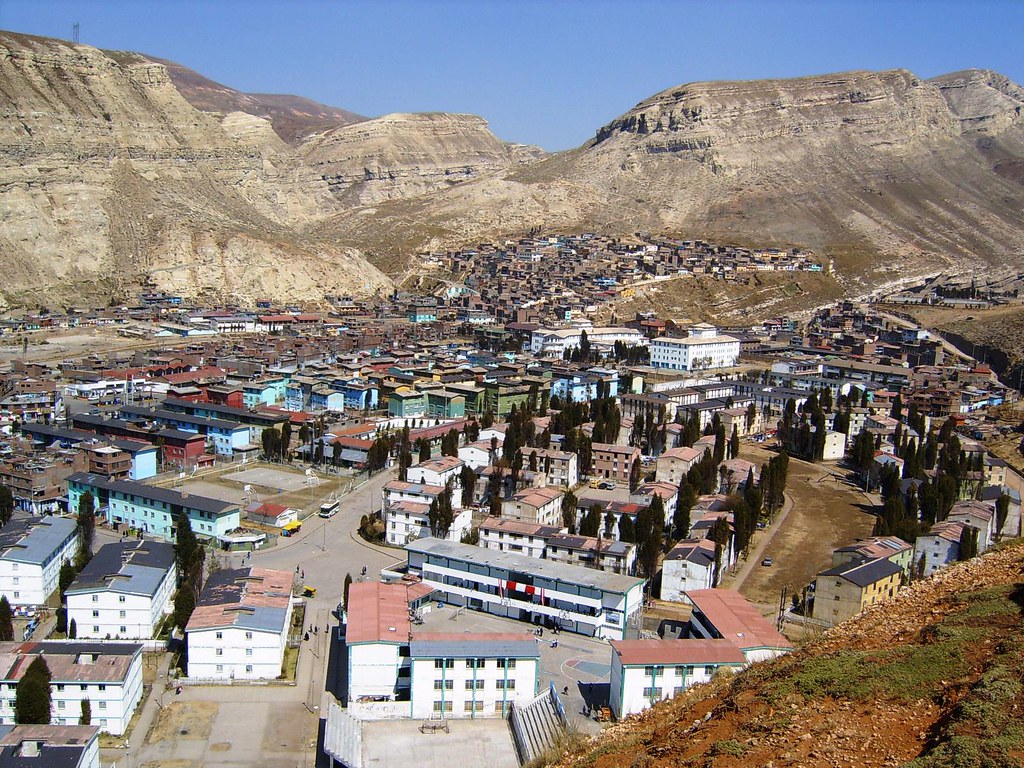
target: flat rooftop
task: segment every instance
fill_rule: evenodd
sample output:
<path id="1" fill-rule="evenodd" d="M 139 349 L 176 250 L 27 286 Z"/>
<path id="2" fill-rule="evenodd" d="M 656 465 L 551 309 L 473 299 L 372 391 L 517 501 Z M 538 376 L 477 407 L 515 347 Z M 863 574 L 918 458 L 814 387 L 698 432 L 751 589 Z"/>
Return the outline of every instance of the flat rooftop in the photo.
<path id="1" fill-rule="evenodd" d="M 407 544 L 405 548 L 408 552 L 461 561 L 509 571 L 527 573 L 537 577 L 594 588 L 608 592 L 622 594 L 644 583 L 644 579 L 600 571 L 593 569 L 554 562 L 508 552 L 500 552 L 480 547 L 431 538 L 423 538 Z"/>

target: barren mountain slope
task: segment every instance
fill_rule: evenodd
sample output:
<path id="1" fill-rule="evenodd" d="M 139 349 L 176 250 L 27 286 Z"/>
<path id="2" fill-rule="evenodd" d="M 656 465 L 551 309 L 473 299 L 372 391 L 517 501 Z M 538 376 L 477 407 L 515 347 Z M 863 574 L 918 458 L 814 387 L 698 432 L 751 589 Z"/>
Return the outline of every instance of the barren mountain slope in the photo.
<path id="1" fill-rule="evenodd" d="M 315 300 L 325 292 L 366 293 L 389 287 L 390 282 L 350 248 L 298 236 L 294 224 L 323 212 L 332 201 L 326 184 L 297 163 L 293 152 L 270 131 L 256 131 L 260 141 L 243 140 L 214 116 L 194 109 L 171 83 L 164 66 L 133 54 L 108 54 L 87 46 L 75 46 L 53 40 L 1 33 L 0 44 L 0 254 L 5 270 L 4 296 L 13 301 L 59 303 L 84 294 L 104 298 L 147 280 L 155 287 L 224 299 L 249 300 L 258 295 Z"/>
<path id="2" fill-rule="evenodd" d="M 1024 729 L 1020 715 L 1024 702 L 1024 636 L 1021 631 L 1024 596 L 1024 545 L 1018 540 L 999 551 L 950 567 L 931 579 L 917 583 L 894 600 L 876 605 L 791 655 L 754 666 L 734 678 L 719 678 L 614 726 L 564 759 L 561 765 L 618 768 L 694 766 L 720 768 L 842 767 L 903 766 L 907 768 L 937 768 L 944 766 L 1007 768 L 1020 765 L 1024 755 Z"/>
<path id="3" fill-rule="evenodd" d="M 1013 261 L 1021 255 L 1020 231 L 1024 223 L 1024 189 L 1009 172 L 1024 154 L 1024 124 L 1020 88 L 992 73 L 960 73 L 955 93 L 947 80 L 923 81 L 906 71 L 860 72 L 786 80 L 691 84 L 659 93 L 597 131 L 595 138 L 579 149 L 510 170 L 502 176 L 462 185 L 432 199 L 375 211 L 393 225 L 407 227 L 409 244 L 463 241 L 498 231 L 523 231 L 534 225 L 568 229 L 593 228 L 620 234 L 642 229 L 733 241 L 808 246 L 836 257 L 836 268 L 870 286 L 911 270 L 922 272 L 967 258 L 993 262 Z M 360 240 L 365 227 L 356 210 L 341 213 L 336 225 Z"/>
<path id="4" fill-rule="evenodd" d="M 175 62 L 161 59 L 151 59 L 165 66 L 172 82 L 186 100 L 199 110 L 224 115 L 234 112 L 241 112 L 269 120 L 275 132 L 286 143 L 294 145 L 311 134 L 362 121 L 368 118 L 346 110 L 324 105 L 304 97 L 276 94 L 243 93 L 208 78 Z"/>

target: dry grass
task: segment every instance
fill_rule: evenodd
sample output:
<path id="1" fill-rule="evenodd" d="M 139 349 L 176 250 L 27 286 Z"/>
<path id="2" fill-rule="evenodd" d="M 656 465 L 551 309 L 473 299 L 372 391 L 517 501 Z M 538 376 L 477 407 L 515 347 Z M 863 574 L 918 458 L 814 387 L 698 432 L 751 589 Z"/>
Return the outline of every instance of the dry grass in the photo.
<path id="1" fill-rule="evenodd" d="M 161 710 L 157 721 L 147 738 L 147 743 L 154 743 L 166 740 L 179 738 L 201 740 L 207 740 L 211 733 L 213 721 L 219 710 L 219 704 L 212 702 L 174 702 Z"/>

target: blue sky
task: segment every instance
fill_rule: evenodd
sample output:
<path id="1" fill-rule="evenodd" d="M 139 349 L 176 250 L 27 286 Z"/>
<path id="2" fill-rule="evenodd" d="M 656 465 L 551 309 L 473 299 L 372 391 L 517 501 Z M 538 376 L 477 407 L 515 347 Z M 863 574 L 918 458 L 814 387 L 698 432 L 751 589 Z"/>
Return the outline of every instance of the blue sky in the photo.
<path id="1" fill-rule="evenodd" d="M 923 78 L 970 67 L 994 69 L 1024 84 L 1023 0 L 904 0 L 732 1 L 584 0 L 500 2 L 496 0 L 336 0 L 0 0 L 0 29 L 70 39 L 73 22 L 81 23 L 81 41 L 97 47 L 134 50 L 173 60 L 238 90 L 297 94 L 370 116 L 399 111 L 467 111 L 485 117 L 499 138 L 560 150 L 583 143 L 603 124 L 659 90 L 691 81 L 799 76 L 855 69 L 908 68 Z"/>

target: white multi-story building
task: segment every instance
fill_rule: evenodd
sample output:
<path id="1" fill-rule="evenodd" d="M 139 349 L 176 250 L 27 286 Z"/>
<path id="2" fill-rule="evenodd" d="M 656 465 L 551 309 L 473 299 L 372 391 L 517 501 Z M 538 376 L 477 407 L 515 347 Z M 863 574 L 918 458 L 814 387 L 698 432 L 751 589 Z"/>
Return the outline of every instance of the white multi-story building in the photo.
<path id="1" fill-rule="evenodd" d="M 103 545 L 66 591 L 68 623 L 74 620 L 78 638 L 153 639 L 157 628 L 173 608 L 173 595 L 176 587 L 177 571 L 173 546 L 168 543 L 135 539 Z"/>
<path id="2" fill-rule="evenodd" d="M 476 471 L 489 465 L 494 461 L 502 457 L 502 440 L 498 439 L 492 453 L 491 440 L 481 440 L 458 448 L 459 459 Z"/>
<path id="3" fill-rule="evenodd" d="M 916 536 L 913 557 L 913 568 L 920 568 L 922 558 L 924 559 L 922 575 L 926 577 L 932 575 L 941 569 L 958 560 L 961 536 L 968 523 L 945 520 L 933 524 L 927 533 Z"/>
<path id="4" fill-rule="evenodd" d="M 564 352 L 580 346 L 584 331 L 589 344 L 596 347 L 612 348 L 617 340 L 627 345 L 647 345 L 647 339 L 639 330 L 623 327 L 577 327 L 561 329 L 542 328 L 533 331 L 531 337 L 531 352 L 536 355 L 563 357 Z"/>
<path id="5" fill-rule="evenodd" d="M 412 665 L 411 713 L 414 718 L 437 716 L 456 718 L 506 717 L 513 702 L 531 701 L 537 693 L 540 653 L 535 638 L 521 633 L 415 633 L 408 646 Z"/>
<path id="6" fill-rule="evenodd" d="M 678 542 L 666 555 L 662 563 L 661 600 L 683 601 L 685 592 L 701 589 L 709 589 L 714 587 L 715 557 L 715 543 L 709 539 L 688 539 Z"/>
<path id="7" fill-rule="evenodd" d="M 609 704 L 616 719 L 640 712 L 661 700 L 674 697 L 692 685 L 709 681 L 720 669 L 741 670 L 747 663 L 742 650 L 729 640 L 611 640 L 612 647 Z"/>
<path id="8" fill-rule="evenodd" d="M 292 588 L 294 575 L 290 572 L 251 567 L 243 569 L 224 569 L 211 575 L 205 585 L 186 628 L 188 655 L 187 673 L 190 677 L 213 679 L 273 679 L 281 674 L 293 607 Z"/>
<path id="9" fill-rule="evenodd" d="M 405 482 L 395 480 L 386 484 L 382 492 L 382 509 L 384 518 L 386 542 L 394 546 L 402 546 L 411 541 L 433 535 L 429 515 L 430 504 L 446 490 L 444 485 L 433 485 Z M 456 484 L 451 496 L 454 518 L 445 539 L 458 542 L 472 526 L 472 511 L 461 507 L 461 491 Z"/>
<path id="10" fill-rule="evenodd" d="M 464 465 L 463 461 L 456 457 L 450 456 L 442 456 L 430 459 L 411 466 L 407 470 L 407 481 L 411 483 L 438 486 L 444 486 L 451 480 L 454 484 L 454 489 L 456 493 L 460 488 L 458 481 L 461 470 Z"/>
<path id="11" fill-rule="evenodd" d="M 631 575 L 635 572 L 636 548 L 633 544 L 613 539 L 572 535 L 565 533 L 549 538 L 545 554 L 546 559 L 557 562 L 599 570 L 609 573 Z"/>
<path id="12" fill-rule="evenodd" d="M 28 766 L 72 768 L 100 768 L 98 733 L 100 728 L 93 726 L 18 725 L 3 727 L 0 731 L 0 765 L 21 767 Z"/>
<path id="13" fill-rule="evenodd" d="M 506 716 L 511 703 L 532 699 L 537 692 L 539 651 L 534 637 L 517 633 L 436 633 L 413 631 L 410 617 L 434 590 L 425 584 L 363 582 L 351 584 L 345 626 L 348 666 L 348 712 L 361 717 L 469 718 Z"/>
<path id="14" fill-rule="evenodd" d="M 550 526 L 489 516 L 479 525 L 479 546 L 500 552 L 506 551 L 537 558 L 544 558 L 548 539 L 560 533 L 561 529 L 555 526 Z"/>
<path id="15" fill-rule="evenodd" d="M 45 604 L 47 599 L 59 587 L 59 571 L 65 561 L 74 561 L 80 544 L 76 520 L 69 518 L 46 516 L 38 518 L 12 520 L 0 530 L 0 594 L 5 595 L 15 612 L 27 612 Z"/>
<path id="16" fill-rule="evenodd" d="M 444 595 L 445 602 L 515 619 L 532 624 L 544 624 L 587 635 L 621 640 L 631 629 L 642 607 L 644 579 L 549 561 L 507 552 L 497 552 L 481 547 L 427 538 L 406 545 L 407 558 L 406 573 L 417 577 Z"/>
<path id="17" fill-rule="evenodd" d="M 14 723 L 14 694 L 17 685 L 36 656 L 43 655 L 51 674 L 51 725 L 77 725 L 80 721 L 82 699 L 89 699 L 92 723 L 111 735 L 124 734 L 142 694 L 142 645 L 135 643 L 100 643 L 93 641 L 42 641 L 33 643 L 0 643 L 0 686 L 7 695 L 0 696 L 0 724 Z"/>
<path id="18" fill-rule="evenodd" d="M 740 342 L 735 337 L 719 334 L 717 328 L 707 323 L 700 323 L 689 328 L 689 337 L 681 338 L 660 337 L 650 341 L 651 358 L 650 362 L 653 367 L 688 371 L 713 369 L 735 366 L 739 356 Z"/>
<path id="19" fill-rule="evenodd" d="M 512 519 L 544 525 L 560 525 L 562 520 L 561 503 L 564 494 L 561 490 L 551 487 L 529 487 L 512 495 L 511 499 L 504 501 L 502 507 L 502 516 L 507 519 Z"/>
<path id="20" fill-rule="evenodd" d="M 571 488 L 578 484 L 579 480 L 578 465 L 578 456 L 574 453 L 555 450 L 524 446 L 520 450 L 523 462 L 523 467 L 542 473 L 546 476 L 547 483 Z"/>

